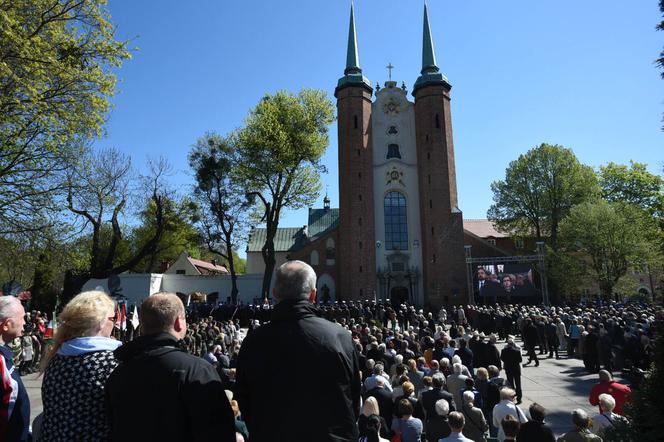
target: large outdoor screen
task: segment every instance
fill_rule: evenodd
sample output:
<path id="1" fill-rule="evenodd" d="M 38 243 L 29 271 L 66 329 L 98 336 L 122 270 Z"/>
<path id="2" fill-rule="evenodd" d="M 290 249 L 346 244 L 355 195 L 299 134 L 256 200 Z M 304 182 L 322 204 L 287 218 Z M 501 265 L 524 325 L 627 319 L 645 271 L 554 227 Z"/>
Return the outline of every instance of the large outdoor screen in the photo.
<path id="1" fill-rule="evenodd" d="M 537 303 L 541 301 L 541 291 L 539 285 L 539 276 L 531 264 L 494 264 L 489 265 L 480 265 L 475 268 L 473 283 L 476 301 L 480 303 Z"/>

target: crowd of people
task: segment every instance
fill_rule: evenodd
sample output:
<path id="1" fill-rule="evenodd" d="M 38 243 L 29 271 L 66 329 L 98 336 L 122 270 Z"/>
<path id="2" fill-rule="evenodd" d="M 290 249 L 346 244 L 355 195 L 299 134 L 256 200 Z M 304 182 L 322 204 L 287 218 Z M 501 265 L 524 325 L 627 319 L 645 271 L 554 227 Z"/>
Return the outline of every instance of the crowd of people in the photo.
<path id="1" fill-rule="evenodd" d="M 2 377 L 0 412 L 0 440 L 29 440 L 30 406 L 20 376 L 38 368 L 43 373 L 42 396 L 45 411 L 33 421 L 33 441 L 107 440 L 344 441 L 466 441 L 485 442 L 489 439 L 539 442 L 557 440 L 546 422 L 547 410 L 539 403 L 522 410 L 521 367 L 540 364 L 540 358 L 580 358 L 589 372 L 598 373 L 599 382 L 589 393 L 589 403 L 600 408 L 594 417 L 582 409 L 570 410 L 570 432 L 558 436 L 560 441 L 600 440 L 604 432 L 622 419 L 623 405 L 630 400 L 630 388 L 613 380 L 612 372 L 631 367 L 647 368 L 652 357 L 654 320 L 661 319 L 661 308 L 612 303 L 580 306 L 468 305 L 432 310 L 370 301 L 315 304 L 316 280 L 314 271 L 305 263 L 291 260 L 276 270 L 273 305 L 266 303 L 258 306 L 200 305 L 185 307 L 175 294 L 162 293 L 148 297 L 139 308 L 139 332 L 125 334 L 126 342 L 113 338 L 116 320 L 114 300 L 100 291 L 84 292 L 72 299 L 58 316 L 58 328 L 48 350 L 39 327 L 46 319 L 36 312 L 27 315 L 17 298 L 0 296 L 0 360 Z M 7 345 L 28 338 L 33 347 L 31 355 L 23 349 L 14 349 L 24 358 L 18 370 L 14 363 L 15 354 Z"/>

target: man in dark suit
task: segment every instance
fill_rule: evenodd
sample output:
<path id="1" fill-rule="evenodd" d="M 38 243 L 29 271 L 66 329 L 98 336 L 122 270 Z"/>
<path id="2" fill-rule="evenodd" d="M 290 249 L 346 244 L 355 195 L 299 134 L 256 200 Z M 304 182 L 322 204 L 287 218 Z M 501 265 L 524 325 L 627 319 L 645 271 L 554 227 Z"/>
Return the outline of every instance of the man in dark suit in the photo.
<path id="1" fill-rule="evenodd" d="M 505 370 L 508 383 L 516 390 L 517 396 L 517 403 L 520 403 L 522 398 L 521 379 L 521 364 L 522 360 L 521 349 L 514 343 L 514 336 L 509 335 L 507 341 L 507 346 L 501 351 L 501 358 Z"/>
<path id="2" fill-rule="evenodd" d="M 365 394 L 364 399 L 365 400 L 369 397 L 373 397 L 377 400 L 380 413 L 380 416 L 384 418 L 389 428 L 391 428 L 391 424 L 392 420 L 394 403 L 392 399 L 392 394 L 385 388 L 383 380 L 379 378 L 376 383 L 376 387 L 370 390 Z"/>
<path id="3" fill-rule="evenodd" d="M 461 339 L 459 343 L 459 349 L 455 350 L 455 355 L 459 356 L 463 365 L 465 365 L 472 374 L 474 373 L 473 368 L 474 356 L 473 351 L 468 348 L 465 339 Z"/>
<path id="4" fill-rule="evenodd" d="M 445 399 L 448 403 L 450 412 L 456 410 L 456 406 L 453 395 L 444 389 L 445 383 L 445 376 L 441 373 L 437 373 L 432 378 L 432 389 L 428 391 L 423 392 L 421 396 L 421 400 L 427 419 L 436 415 L 435 406 L 436 402 L 441 399 Z M 382 407 L 381 412 L 382 414 Z"/>
<path id="5" fill-rule="evenodd" d="M 528 361 L 524 366 L 528 366 L 531 362 L 535 361 L 535 366 L 539 366 L 539 362 L 535 348 L 539 341 L 539 334 L 538 330 L 536 326 L 529 317 L 526 321 L 523 333 L 524 342 L 526 349 L 528 357 Z"/>

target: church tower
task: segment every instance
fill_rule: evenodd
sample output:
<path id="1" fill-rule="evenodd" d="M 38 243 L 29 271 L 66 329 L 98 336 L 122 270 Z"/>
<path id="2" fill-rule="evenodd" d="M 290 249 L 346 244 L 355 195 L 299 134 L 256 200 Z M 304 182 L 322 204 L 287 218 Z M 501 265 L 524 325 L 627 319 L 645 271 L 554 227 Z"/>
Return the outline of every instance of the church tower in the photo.
<path id="1" fill-rule="evenodd" d="M 468 302 L 465 262 L 463 225 L 462 214 L 458 207 L 455 165 L 450 106 L 450 94 L 451 86 L 437 65 L 428 16 L 428 9 L 425 2 L 424 10 L 422 64 L 421 74 L 414 85 L 412 93 L 415 99 L 415 125 L 420 205 L 420 220 L 422 240 L 422 273 L 427 302 L 436 305 L 464 303 Z"/>
<path id="2" fill-rule="evenodd" d="M 371 138 L 372 90 L 371 83 L 363 75 L 360 66 L 355 23 L 354 6 L 351 4 L 346 65 L 344 76 L 339 79 L 335 92 L 337 101 L 339 181 L 340 209 L 338 257 L 339 267 L 339 282 L 338 289 L 339 299 L 373 299 L 376 288 L 375 243 L 373 193 L 372 145 Z"/>

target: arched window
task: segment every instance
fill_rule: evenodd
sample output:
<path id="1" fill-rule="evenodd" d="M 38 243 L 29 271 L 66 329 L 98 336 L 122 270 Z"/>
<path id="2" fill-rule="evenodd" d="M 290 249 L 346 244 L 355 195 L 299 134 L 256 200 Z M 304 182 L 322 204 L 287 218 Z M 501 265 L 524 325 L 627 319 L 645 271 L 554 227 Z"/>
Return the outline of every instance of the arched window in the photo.
<path id="1" fill-rule="evenodd" d="M 326 242 L 326 261 L 327 265 L 332 265 L 334 264 L 335 256 L 335 244 L 333 239 L 332 238 L 328 238 Z"/>
<path id="2" fill-rule="evenodd" d="M 400 151 L 399 150 L 399 146 L 396 144 L 389 144 L 388 147 L 387 159 L 394 158 L 396 158 L 401 159 Z"/>
<path id="3" fill-rule="evenodd" d="M 400 192 L 392 191 L 387 194 L 384 199 L 385 233 L 385 242 L 386 250 L 408 250 L 407 212 L 407 207 L 406 198 Z"/>
<path id="4" fill-rule="evenodd" d="M 319 265 L 319 256 L 318 251 L 315 250 L 311 252 L 310 259 L 310 265 L 315 266 Z"/>

